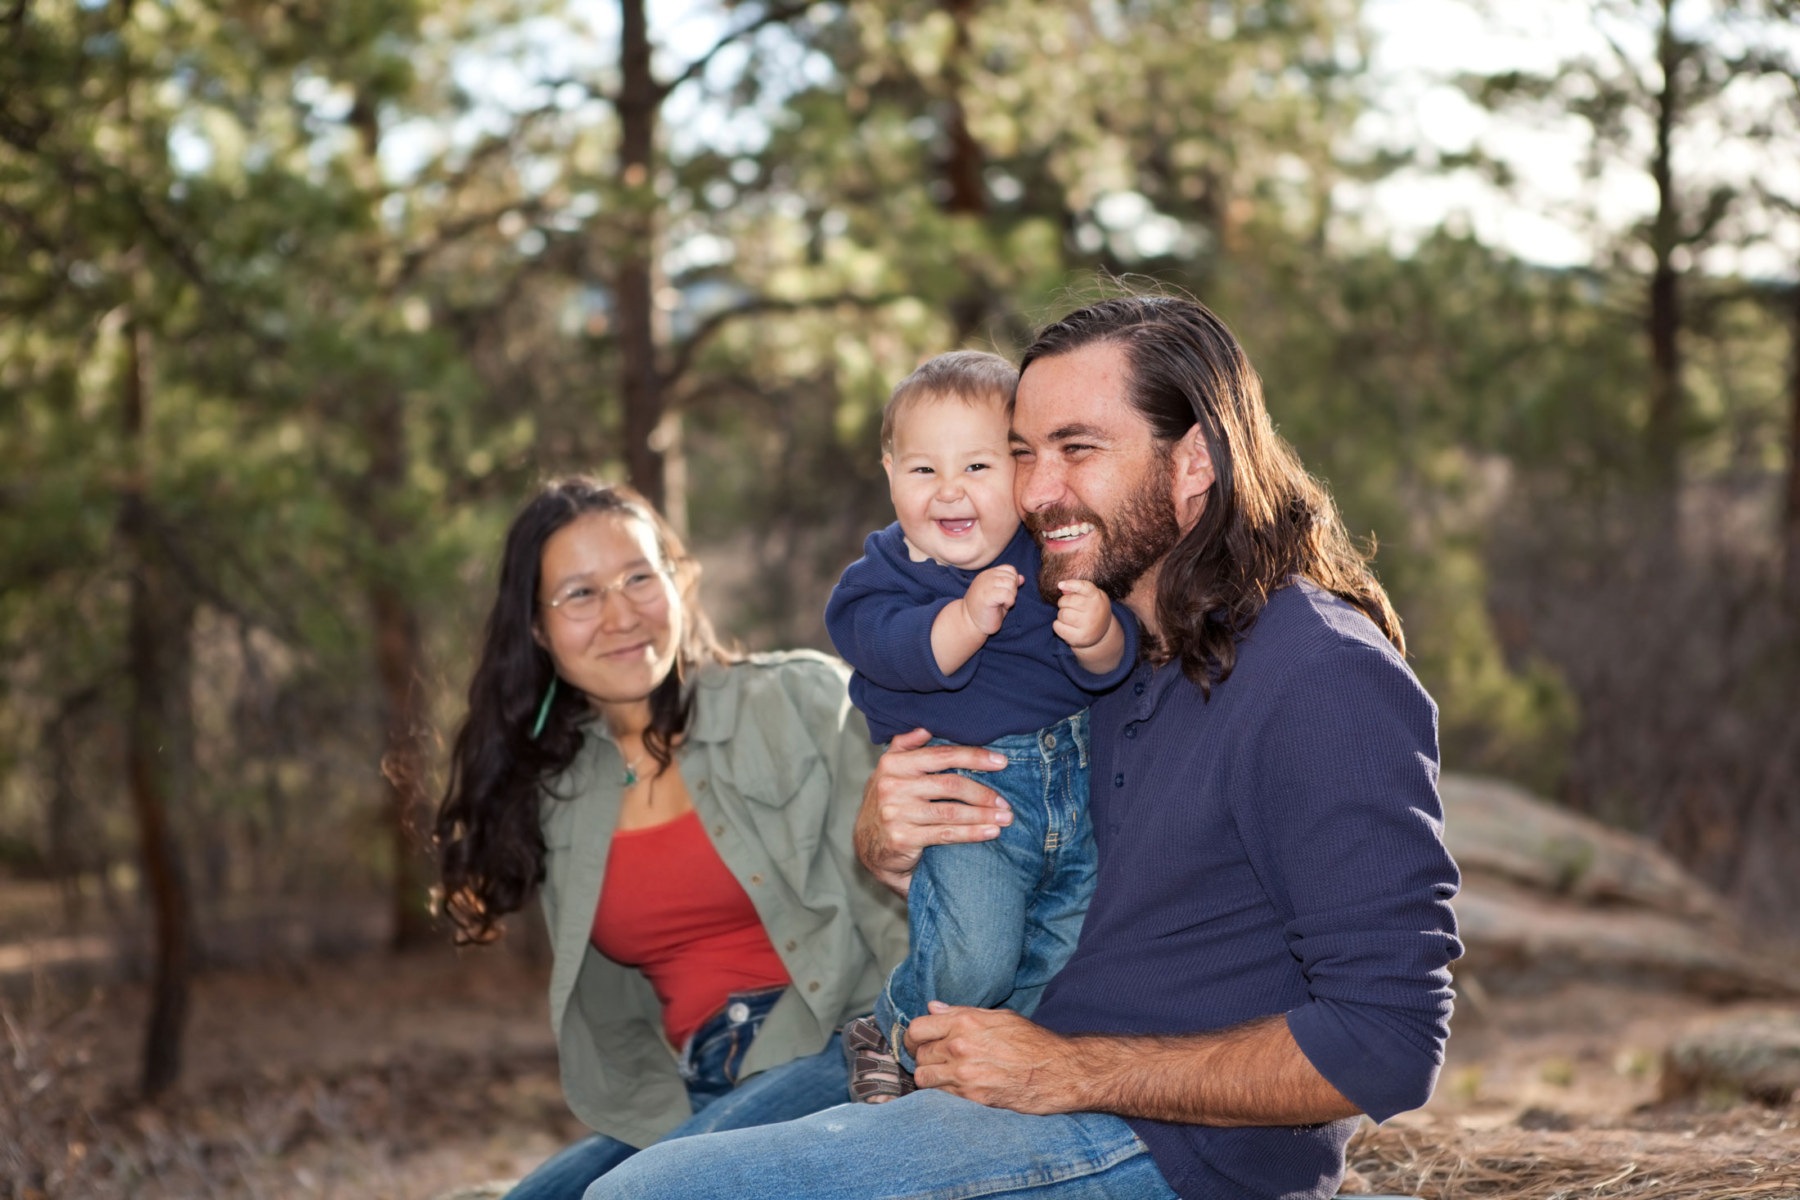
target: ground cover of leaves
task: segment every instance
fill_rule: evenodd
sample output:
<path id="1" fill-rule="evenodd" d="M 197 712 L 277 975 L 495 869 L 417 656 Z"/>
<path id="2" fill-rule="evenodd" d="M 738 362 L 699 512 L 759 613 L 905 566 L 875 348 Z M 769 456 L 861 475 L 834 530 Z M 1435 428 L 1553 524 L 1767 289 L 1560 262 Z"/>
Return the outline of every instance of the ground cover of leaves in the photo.
<path id="1" fill-rule="evenodd" d="M 544 1006 L 544 967 L 512 952 L 492 950 L 358 958 L 204 976 L 195 989 L 183 1080 L 153 1106 L 133 1096 L 145 995 L 135 984 L 77 991 L 45 981 L 0 991 L 0 1200 L 239 1197 L 329 1197 L 422 1200 L 458 1192 L 478 1196 L 483 1180 L 515 1178 L 582 1131 L 563 1106 Z M 1720 1094 L 1661 1104 L 1656 1095 L 1661 1046 L 1688 1024 L 1738 1009 L 1691 997 L 1594 984 L 1549 992 L 1493 995 L 1467 984 L 1437 1096 L 1426 1109 L 1362 1131 L 1352 1143 L 1347 1190 L 1414 1194 L 1435 1200 L 1618 1197 L 1631 1200 L 1800 1199 L 1800 1105 L 1765 1107 Z"/>

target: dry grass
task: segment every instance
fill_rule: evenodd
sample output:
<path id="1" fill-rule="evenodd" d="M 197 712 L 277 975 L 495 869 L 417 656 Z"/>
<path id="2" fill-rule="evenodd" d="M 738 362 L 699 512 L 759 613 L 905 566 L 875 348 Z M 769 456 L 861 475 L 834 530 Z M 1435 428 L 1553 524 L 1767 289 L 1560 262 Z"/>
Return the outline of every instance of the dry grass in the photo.
<path id="1" fill-rule="evenodd" d="M 542 1010 L 542 978 L 501 955 L 457 959 L 432 955 L 403 959 L 374 958 L 287 975 L 212 975 L 196 989 L 185 1079 L 152 1106 L 133 1095 L 140 996 L 133 988 L 97 994 L 54 1013 L 44 1004 L 0 1006 L 0 1200 L 328 1197 L 417 1200 L 475 1180 L 518 1176 L 581 1131 L 563 1105 Z"/>
<path id="2" fill-rule="evenodd" d="M 1642 1200 L 1771 1200 L 1800 1198 L 1800 1121 L 1794 1114 L 1747 1108 L 1735 1111 L 1703 1137 L 1695 1130 L 1586 1129 L 1554 1132 L 1517 1130 L 1365 1129 L 1351 1143 L 1349 1161 L 1361 1191 L 1413 1194 L 1432 1200 L 1460 1200 L 1479 1197 L 1495 1200 L 1573 1200 L 1578 1197 Z"/>
<path id="3" fill-rule="evenodd" d="M 152 1107 L 132 1096 L 144 999 L 137 988 L 0 1003 L 0 1200 L 183 1200 L 220 1197 L 416 1199 L 457 1194 L 479 1196 L 478 1181 L 519 1176 L 582 1131 L 563 1106 L 543 1006 L 543 971 L 502 951 L 313 963 L 274 971 L 213 974 L 197 985 L 183 1082 Z M 1351 1143 L 1352 1189 L 1448 1200 L 1615 1200 L 1800 1200 L 1800 1108 L 1768 1109 L 1742 1103 L 1710 1110 L 1653 1107 L 1657 1040 L 1715 1009 L 1696 999 L 1595 988 L 1490 1001 L 1485 1017 L 1461 1016 L 1439 1093 L 1427 1110 L 1363 1132 Z"/>

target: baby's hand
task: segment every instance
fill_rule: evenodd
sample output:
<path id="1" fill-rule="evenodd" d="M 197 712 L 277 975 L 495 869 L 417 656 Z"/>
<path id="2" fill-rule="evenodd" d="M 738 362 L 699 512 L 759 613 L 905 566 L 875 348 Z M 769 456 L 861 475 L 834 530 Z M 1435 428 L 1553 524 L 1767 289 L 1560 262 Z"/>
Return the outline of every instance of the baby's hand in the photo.
<path id="1" fill-rule="evenodd" d="M 1058 583 L 1061 594 L 1058 604 L 1058 616 L 1053 625 L 1054 632 L 1074 650 L 1084 650 L 1096 646 L 1108 633 L 1113 617 L 1110 600 L 1093 582 L 1084 580 L 1065 580 Z"/>
<path id="2" fill-rule="evenodd" d="M 974 578 L 966 592 L 963 603 L 970 621 L 983 635 L 990 636 L 998 632 L 1008 610 L 1014 605 L 1021 580 L 1020 573 L 1012 566 L 1003 564 L 983 571 Z"/>

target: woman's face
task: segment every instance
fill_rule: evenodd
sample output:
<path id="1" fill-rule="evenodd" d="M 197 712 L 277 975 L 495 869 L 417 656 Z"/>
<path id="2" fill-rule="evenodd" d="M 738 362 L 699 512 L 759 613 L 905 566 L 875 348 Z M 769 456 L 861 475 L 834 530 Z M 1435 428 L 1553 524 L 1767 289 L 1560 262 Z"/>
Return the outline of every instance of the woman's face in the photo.
<path id="1" fill-rule="evenodd" d="M 560 529 L 546 541 L 540 557 L 539 600 L 533 637 L 551 653 L 562 679 L 582 690 L 601 711 L 621 709 L 643 702 L 674 668 L 681 638 L 682 604 L 649 524 L 635 516 L 613 513 L 588 513 Z"/>

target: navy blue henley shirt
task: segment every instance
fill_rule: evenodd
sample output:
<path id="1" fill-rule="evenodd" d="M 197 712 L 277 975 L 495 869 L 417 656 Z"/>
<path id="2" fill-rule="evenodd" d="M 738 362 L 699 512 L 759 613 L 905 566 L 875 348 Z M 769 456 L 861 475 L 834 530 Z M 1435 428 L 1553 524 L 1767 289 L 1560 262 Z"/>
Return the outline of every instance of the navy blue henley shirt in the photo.
<path id="1" fill-rule="evenodd" d="M 1092 706 L 1091 798 L 1100 871 L 1074 956 L 1049 985 L 1035 1020 L 1060 1033 L 1172 1034 L 1208 1031 L 1279 1013 L 1312 1065 L 1345 1096 L 1377 1121 L 1424 1104 L 1435 1084 L 1453 1002 L 1448 964 L 1462 952 L 1449 902 L 1460 881 L 1441 836 L 1435 706 L 1393 648 L 1360 611 L 1303 581 L 1276 591 L 1250 633 L 1239 642 L 1236 671 L 1206 700 L 1175 664 L 1138 667 L 1129 682 Z M 1181 1197 L 1331 1197 L 1341 1180 L 1353 1119 L 1306 1127 L 1225 1128 L 1131 1119 L 1167 1181 Z"/>

